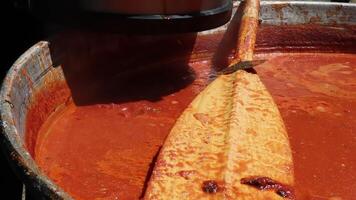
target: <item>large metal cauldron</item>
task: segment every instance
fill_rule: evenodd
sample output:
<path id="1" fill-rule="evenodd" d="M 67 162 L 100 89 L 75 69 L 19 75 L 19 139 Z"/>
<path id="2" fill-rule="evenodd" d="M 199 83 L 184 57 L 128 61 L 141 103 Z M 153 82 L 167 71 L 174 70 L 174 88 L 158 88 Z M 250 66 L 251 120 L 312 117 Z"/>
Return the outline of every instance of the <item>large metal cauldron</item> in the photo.
<path id="1" fill-rule="evenodd" d="M 85 70 L 86 59 L 79 56 L 77 61 L 74 56 L 68 54 L 68 47 L 58 42 L 65 38 L 75 38 L 80 40 L 82 36 L 82 31 L 72 31 L 63 35 L 49 39 L 50 43 L 46 41 L 41 41 L 25 52 L 13 65 L 3 82 L 0 99 L 1 121 L 2 132 L 1 137 L 1 146 L 7 156 L 9 161 L 19 177 L 23 180 L 27 190 L 38 199 L 72 199 L 69 195 L 49 179 L 39 168 L 31 156 L 33 150 L 30 144 L 25 147 L 26 118 L 28 109 L 44 104 L 48 105 L 44 115 L 36 117 L 38 125 L 34 129 L 38 129 L 46 119 L 56 108 L 64 103 L 66 99 L 70 98 L 70 91 L 59 91 L 57 96 L 49 96 L 44 92 L 42 96 L 47 100 L 39 104 L 33 95 L 43 92 L 47 88 L 58 82 L 66 82 L 66 76 L 63 72 L 62 65 L 82 65 Z M 356 24 L 356 5 L 348 4 L 322 3 L 292 2 L 263 2 L 261 9 L 262 24 L 284 25 L 313 23 L 330 25 L 341 24 Z M 171 54 L 183 55 L 189 53 L 192 60 L 205 50 L 200 48 L 202 42 L 212 42 L 211 46 L 206 44 L 212 53 L 222 41 L 204 41 L 204 35 L 213 34 L 220 31 L 224 32 L 229 30 L 229 24 L 220 28 L 196 34 L 188 33 L 184 34 L 159 36 L 155 35 L 133 36 L 111 34 L 106 41 L 109 45 L 112 38 L 118 37 L 117 44 L 126 47 L 133 45 L 137 47 L 146 46 L 154 46 L 163 42 L 175 41 L 179 38 L 183 41 L 192 41 L 192 46 L 183 47 L 179 44 L 172 44 L 174 49 Z M 275 45 L 286 46 L 292 49 L 295 47 L 299 51 L 304 50 L 294 41 L 285 41 L 274 45 L 274 41 L 262 44 L 257 41 L 257 51 L 265 51 L 276 50 Z M 337 42 L 344 45 L 332 44 L 328 51 L 356 51 L 341 34 Z M 314 35 L 310 44 L 327 47 L 329 41 L 324 41 L 321 34 L 319 38 Z M 119 60 L 124 67 L 131 64 L 125 61 L 125 56 L 113 55 L 115 61 Z M 95 42 L 88 45 L 99 45 L 94 47 L 119 52 L 118 49 L 110 49 L 111 45 L 101 46 Z M 105 33 L 89 33 L 89 38 Z M 308 35 L 304 35 L 304 40 L 308 41 Z M 145 55 L 150 52 L 140 52 Z M 77 48 L 73 42 L 73 49 Z M 134 41 L 127 44 L 128 40 Z M 80 76 L 79 73 L 73 76 Z"/>

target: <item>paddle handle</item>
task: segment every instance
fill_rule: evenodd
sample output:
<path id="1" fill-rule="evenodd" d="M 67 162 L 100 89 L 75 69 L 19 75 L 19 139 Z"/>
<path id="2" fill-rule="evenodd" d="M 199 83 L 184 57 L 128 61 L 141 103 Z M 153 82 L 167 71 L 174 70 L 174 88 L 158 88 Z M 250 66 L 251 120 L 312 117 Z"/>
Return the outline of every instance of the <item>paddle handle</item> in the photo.
<path id="1" fill-rule="evenodd" d="M 242 2 L 242 3 L 244 7 L 243 8 L 239 31 L 238 35 L 236 52 L 235 53 L 235 58 L 239 60 L 240 61 L 250 61 L 253 59 L 253 55 L 256 39 L 257 32 L 259 23 L 260 0 L 246 0 Z"/>

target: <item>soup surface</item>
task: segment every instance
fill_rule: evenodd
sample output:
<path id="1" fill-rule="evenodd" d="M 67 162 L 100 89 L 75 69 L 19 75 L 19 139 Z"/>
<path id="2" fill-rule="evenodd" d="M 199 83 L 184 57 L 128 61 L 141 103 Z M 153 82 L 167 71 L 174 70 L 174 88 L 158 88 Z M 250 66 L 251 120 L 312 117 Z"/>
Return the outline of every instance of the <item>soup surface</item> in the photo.
<path id="1" fill-rule="evenodd" d="M 44 172 L 59 185 L 76 199 L 138 199 L 142 197 L 157 154 L 175 121 L 194 98 L 212 80 L 215 73 L 209 61 L 198 61 L 190 64 L 190 69 L 179 78 L 167 84 L 161 74 L 146 77 L 148 84 L 154 85 L 152 93 L 159 89 L 168 91 L 180 82 L 190 80 L 192 81 L 181 89 L 167 94 L 158 99 L 140 100 L 79 105 L 72 103 L 54 113 L 40 129 L 35 148 L 35 159 Z M 256 58 L 269 60 L 254 68 L 276 101 L 286 126 L 293 152 L 296 194 L 298 199 L 329 200 L 345 200 L 356 199 L 356 64 L 356 56 L 348 54 L 306 53 L 292 54 L 258 54 Z M 126 90 L 121 87 L 119 91 L 112 91 L 113 94 L 129 94 L 135 86 L 127 86 Z"/>

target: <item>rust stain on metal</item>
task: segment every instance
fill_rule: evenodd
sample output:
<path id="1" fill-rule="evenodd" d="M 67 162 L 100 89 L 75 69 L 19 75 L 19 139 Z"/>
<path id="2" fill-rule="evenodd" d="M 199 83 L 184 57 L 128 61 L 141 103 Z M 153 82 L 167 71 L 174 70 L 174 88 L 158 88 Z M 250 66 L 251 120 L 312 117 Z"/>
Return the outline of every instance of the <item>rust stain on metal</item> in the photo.
<path id="1" fill-rule="evenodd" d="M 341 14 L 339 13 L 343 11 L 342 10 L 343 6 L 341 5 L 336 5 L 336 6 L 331 8 L 326 11 L 327 18 L 328 17 L 330 17 L 335 16 L 339 14 Z"/>
<path id="2" fill-rule="evenodd" d="M 312 18 L 311 16 L 309 23 L 319 23 L 321 20 L 320 16 L 313 16 Z"/>
<path id="3" fill-rule="evenodd" d="M 284 14 L 283 9 L 289 6 L 289 4 L 287 3 L 283 3 L 281 4 L 273 4 L 272 7 L 273 9 L 277 14 L 280 20 L 283 20 L 284 16 Z"/>
<path id="4" fill-rule="evenodd" d="M 282 9 L 287 7 L 290 5 L 288 3 L 285 3 L 281 4 L 273 4 L 272 7 L 276 12 L 281 13 L 282 13 Z"/>
<path id="5" fill-rule="evenodd" d="M 39 130 L 44 122 L 52 113 L 54 108 L 58 105 L 69 100 L 70 94 L 69 88 L 65 82 L 56 82 L 47 85 L 43 90 L 40 90 L 33 96 L 37 98 L 31 100 L 33 103 L 29 108 L 27 116 L 26 129 L 26 145 L 27 149 L 34 158 L 35 156 L 35 151 L 34 151 L 38 135 Z"/>

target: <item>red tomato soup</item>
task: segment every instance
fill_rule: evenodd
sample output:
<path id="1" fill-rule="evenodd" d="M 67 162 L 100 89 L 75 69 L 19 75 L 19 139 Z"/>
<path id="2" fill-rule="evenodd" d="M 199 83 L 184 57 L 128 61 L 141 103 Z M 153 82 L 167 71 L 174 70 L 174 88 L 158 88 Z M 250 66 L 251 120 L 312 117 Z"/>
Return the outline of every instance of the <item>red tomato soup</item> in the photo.
<path id="1" fill-rule="evenodd" d="M 74 103 L 70 103 L 50 116 L 39 131 L 34 152 L 36 162 L 51 179 L 76 199 L 113 199 L 128 200 L 142 197 L 157 154 L 167 135 L 178 117 L 200 91 L 211 81 L 213 72 L 209 61 L 190 63 L 191 71 L 180 78 L 185 79 L 192 79 L 191 83 L 181 89 L 154 100 L 140 100 L 121 102 L 101 103 L 79 106 Z M 349 54 L 303 53 L 275 54 L 257 55 L 256 58 L 267 59 L 265 63 L 254 68 L 276 101 L 286 126 L 293 152 L 296 194 L 298 199 L 333 200 L 347 200 L 356 199 L 356 56 Z M 159 75 L 149 79 L 159 79 Z"/>

